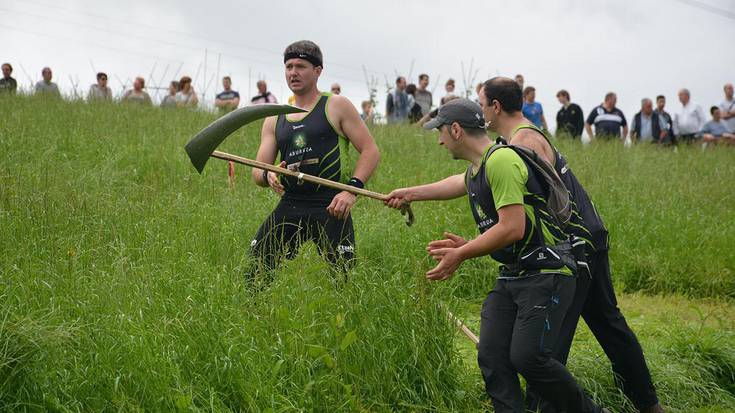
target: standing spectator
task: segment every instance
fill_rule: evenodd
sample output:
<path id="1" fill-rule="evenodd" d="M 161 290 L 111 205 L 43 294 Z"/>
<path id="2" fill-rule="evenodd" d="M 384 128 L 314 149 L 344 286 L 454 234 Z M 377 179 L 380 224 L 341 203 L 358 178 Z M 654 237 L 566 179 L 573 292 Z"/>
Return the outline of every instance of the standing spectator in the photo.
<path id="1" fill-rule="evenodd" d="M 616 94 L 612 92 L 608 92 L 605 96 L 603 103 L 592 110 L 585 123 L 585 127 L 590 139 L 602 137 L 609 138 L 616 137 L 624 140 L 628 133 L 628 126 L 623 112 L 616 107 L 617 99 Z M 594 135 L 592 131 L 592 125 L 595 125 Z"/>
<path id="2" fill-rule="evenodd" d="M 371 101 L 362 101 L 361 105 L 362 109 L 362 113 L 360 114 L 361 118 L 365 123 L 369 125 L 374 122 L 374 113 L 373 106 Z"/>
<path id="3" fill-rule="evenodd" d="M 335 82 L 335 83 L 332 84 L 330 89 L 332 94 L 335 95 L 340 95 L 341 93 L 341 88 L 340 84 Z"/>
<path id="4" fill-rule="evenodd" d="M 703 126 L 698 136 L 703 139 L 703 149 L 710 143 L 715 144 L 722 142 L 723 143 L 735 143 L 735 136 L 732 129 L 730 129 L 728 124 L 721 116 L 721 109 L 716 106 L 712 106 L 710 110 L 712 117 L 712 119 Z"/>
<path id="5" fill-rule="evenodd" d="M 453 97 L 457 96 L 458 97 L 455 93 L 455 83 L 454 79 L 450 78 L 449 78 L 445 84 L 445 92 L 446 92 L 445 96 L 441 98 L 440 103 L 442 105 L 449 101 L 448 97 Z"/>
<path id="6" fill-rule="evenodd" d="M 691 143 L 696 139 L 698 134 L 706 121 L 704 112 L 701 106 L 695 103 L 691 102 L 689 89 L 683 88 L 678 93 L 679 100 L 682 104 L 682 108 L 674 115 L 673 129 L 678 141 L 687 143 Z"/>
<path id="7" fill-rule="evenodd" d="M 15 94 L 17 90 L 17 81 L 13 78 L 11 76 L 13 68 L 10 63 L 2 63 L 2 69 L 3 77 L 0 81 L 0 93 L 4 93 Z"/>
<path id="8" fill-rule="evenodd" d="M 136 77 L 133 84 L 133 88 L 129 90 L 123 95 L 122 100 L 124 102 L 139 104 L 144 105 L 152 105 L 152 101 L 148 93 L 144 90 L 145 86 L 145 80 L 141 77 Z"/>
<path id="9" fill-rule="evenodd" d="M 419 80 L 418 87 L 416 91 L 415 96 L 416 103 L 420 106 L 422 114 L 426 114 L 430 112 L 433 105 L 433 98 L 431 92 L 427 90 L 429 83 L 429 76 L 426 74 L 419 74 Z"/>
<path id="10" fill-rule="evenodd" d="M 225 76 L 222 80 L 224 90 L 216 95 L 215 106 L 222 112 L 228 112 L 234 110 L 239 106 L 240 100 L 240 96 L 238 92 L 231 89 L 232 82 L 230 76 Z"/>
<path id="11" fill-rule="evenodd" d="M 523 102 L 522 111 L 523 115 L 537 127 L 543 130 L 547 130 L 547 124 L 543 113 L 543 109 L 541 104 L 535 101 L 535 89 L 532 85 L 523 89 L 524 104 Z"/>
<path id="12" fill-rule="evenodd" d="M 416 96 L 417 88 L 415 84 L 409 84 L 406 88 L 406 93 L 408 96 L 408 117 L 409 123 L 415 123 L 419 121 L 422 117 L 422 112 L 421 107 L 416 100 Z"/>
<path id="13" fill-rule="evenodd" d="M 664 110 L 666 101 L 665 96 L 659 95 L 656 99 L 656 103 L 657 107 L 655 111 L 658 116 L 661 131 L 657 142 L 667 145 L 675 143 L 675 139 L 673 131 L 673 123 L 672 118 L 669 113 Z"/>
<path id="14" fill-rule="evenodd" d="M 52 82 L 52 70 L 48 67 L 44 67 L 42 70 L 42 74 L 43 80 L 39 81 L 35 84 L 35 93 L 56 96 L 60 96 L 60 92 L 56 83 Z"/>
<path id="15" fill-rule="evenodd" d="M 177 108 L 176 101 L 176 94 L 179 89 L 179 82 L 175 80 L 171 81 L 168 90 L 168 95 L 165 96 L 161 102 L 160 106 L 163 108 Z"/>
<path id="16" fill-rule="evenodd" d="M 522 91 L 524 90 L 524 78 L 522 74 L 517 74 L 515 77 L 515 81 L 519 86 Z"/>
<path id="17" fill-rule="evenodd" d="M 183 76 L 179 82 L 179 90 L 176 95 L 176 101 L 177 107 L 185 107 L 196 108 L 198 104 L 198 97 L 192 85 L 192 79 L 187 76 Z"/>
<path id="18" fill-rule="evenodd" d="M 258 90 L 258 95 L 254 96 L 251 100 L 251 105 L 263 104 L 268 103 L 278 103 L 276 98 L 271 92 L 267 90 L 267 83 L 263 80 L 259 80 L 256 85 Z"/>
<path id="19" fill-rule="evenodd" d="M 570 95 L 566 90 L 562 89 L 555 95 L 562 106 L 557 113 L 556 120 L 557 125 L 556 136 L 565 135 L 576 139 L 581 137 L 584 129 L 584 118 L 582 109 L 576 104 L 570 102 Z"/>
<path id="20" fill-rule="evenodd" d="M 729 83 L 724 86 L 725 100 L 721 103 L 719 107 L 721 111 L 721 116 L 727 123 L 731 131 L 735 131 L 735 100 L 733 97 L 733 84 Z"/>
<path id="21" fill-rule="evenodd" d="M 406 79 L 400 75 L 396 80 L 396 86 L 395 90 L 388 94 L 386 101 L 386 112 L 388 123 L 399 123 L 404 121 L 408 118 L 409 108 L 409 100 L 408 95 L 405 90 L 406 88 Z"/>
<path id="22" fill-rule="evenodd" d="M 658 114 L 653 109 L 653 104 L 651 100 L 645 97 L 641 102 L 641 110 L 634 116 L 631 127 L 631 140 L 633 143 L 644 142 L 658 143 L 661 135 L 661 127 Z"/>
<path id="23" fill-rule="evenodd" d="M 99 101 L 112 101 L 112 91 L 107 85 L 108 78 L 107 74 L 103 72 L 99 72 L 96 76 L 97 82 L 96 84 L 92 84 L 90 87 L 87 98 L 88 102 Z"/>

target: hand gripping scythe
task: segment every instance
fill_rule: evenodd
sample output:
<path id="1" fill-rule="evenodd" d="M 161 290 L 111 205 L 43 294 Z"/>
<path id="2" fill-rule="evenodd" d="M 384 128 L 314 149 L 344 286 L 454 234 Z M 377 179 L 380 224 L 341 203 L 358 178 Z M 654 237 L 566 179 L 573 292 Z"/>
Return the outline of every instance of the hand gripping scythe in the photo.
<path id="1" fill-rule="evenodd" d="M 199 173 L 202 172 L 209 158 L 212 157 L 266 170 L 283 175 L 291 176 L 301 180 L 383 201 L 390 199 L 387 195 L 355 187 L 338 182 L 272 165 L 219 151 L 215 149 L 232 133 L 243 126 L 256 120 L 271 116 L 294 113 L 302 113 L 307 111 L 290 105 L 274 104 L 263 104 L 244 107 L 231 112 L 219 118 L 203 129 L 185 145 L 185 149 L 192 163 Z M 406 216 L 406 224 L 411 226 L 414 220 L 414 216 L 409 203 L 405 203 L 401 208 L 401 213 Z"/>

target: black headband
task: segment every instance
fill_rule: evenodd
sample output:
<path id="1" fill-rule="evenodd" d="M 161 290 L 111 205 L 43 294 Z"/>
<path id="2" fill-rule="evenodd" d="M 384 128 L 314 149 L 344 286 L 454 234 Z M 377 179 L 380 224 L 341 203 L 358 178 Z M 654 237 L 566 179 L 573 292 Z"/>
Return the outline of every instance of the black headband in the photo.
<path id="1" fill-rule="evenodd" d="M 289 52 L 284 54 L 284 63 L 290 59 L 297 58 L 307 60 L 315 66 L 323 66 L 321 59 L 317 57 L 307 53 L 297 52 Z"/>

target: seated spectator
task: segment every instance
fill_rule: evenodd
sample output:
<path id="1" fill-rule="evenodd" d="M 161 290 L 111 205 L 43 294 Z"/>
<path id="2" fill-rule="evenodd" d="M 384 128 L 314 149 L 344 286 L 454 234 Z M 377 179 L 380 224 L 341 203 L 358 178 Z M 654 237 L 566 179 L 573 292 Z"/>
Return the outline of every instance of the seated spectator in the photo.
<path id="1" fill-rule="evenodd" d="M 263 104 L 268 103 L 278 103 L 276 98 L 271 92 L 267 90 L 267 83 L 263 80 L 259 80 L 256 85 L 258 89 L 258 95 L 254 96 L 251 100 L 251 105 Z"/>
<path id="2" fill-rule="evenodd" d="M 556 119 L 557 127 L 556 132 L 556 136 L 568 136 L 576 139 L 581 138 L 584 127 L 584 118 L 582 109 L 576 104 L 571 102 L 569 92 L 562 89 L 556 95 L 558 100 L 562 105 L 557 114 Z"/>
<path id="3" fill-rule="evenodd" d="M 445 96 L 440 99 L 440 105 L 442 105 L 449 101 L 448 98 L 451 96 L 455 96 L 460 97 L 455 94 L 455 83 L 454 79 L 450 78 L 449 78 L 445 84 L 445 92 L 446 92 Z"/>
<path id="4" fill-rule="evenodd" d="M 543 109 L 541 104 L 535 101 L 535 87 L 529 86 L 522 90 L 524 100 L 522 110 L 523 115 L 537 127 L 546 131 L 547 126 L 543 112 Z"/>
<path id="5" fill-rule="evenodd" d="M 339 83 L 333 83 L 331 86 L 331 93 L 335 95 L 340 95 L 341 91 L 341 87 Z"/>
<path id="6" fill-rule="evenodd" d="M 111 89 L 107 86 L 108 78 L 107 74 L 100 72 L 96 74 L 97 83 L 92 85 L 91 86 L 87 98 L 88 102 L 99 101 L 112 101 L 112 93 Z"/>
<path id="7" fill-rule="evenodd" d="M 670 145 L 675 143 L 675 136 L 673 130 L 673 123 L 671 115 L 667 112 L 664 109 L 666 102 L 665 96 L 659 95 L 656 99 L 656 103 L 657 107 L 655 111 L 658 116 L 661 131 L 657 142 L 666 145 Z"/>
<path id="8" fill-rule="evenodd" d="M 711 120 L 705 123 L 698 135 L 698 136 L 702 138 L 704 143 L 704 148 L 708 144 L 728 143 L 730 144 L 735 143 L 735 135 L 725 120 L 721 116 L 721 112 L 720 108 L 716 106 L 712 106 L 710 112 L 712 116 Z"/>
<path id="9" fill-rule="evenodd" d="M 52 70 L 48 67 L 44 67 L 42 70 L 42 74 L 43 80 L 39 81 L 35 84 L 35 94 L 39 94 L 60 97 L 60 92 L 57 84 L 51 81 L 52 79 Z"/>
<path id="10" fill-rule="evenodd" d="M 148 93 L 144 90 L 145 86 L 145 80 L 141 77 L 136 77 L 133 84 L 133 88 L 125 92 L 122 98 L 122 102 L 139 104 L 142 105 L 152 105 L 152 101 Z"/>
<path id="11" fill-rule="evenodd" d="M 634 143 L 643 142 L 658 143 L 661 135 L 661 126 L 658 114 L 653 109 L 653 104 L 651 100 L 645 97 L 641 102 L 641 109 L 634 117 L 631 126 L 631 141 Z"/>
<path id="12" fill-rule="evenodd" d="M 373 106 L 371 101 L 362 101 L 361 105 L 362 109 L 362 113 L 360 115 L 362 119 L 365 123 L 369 125 L 374 122 L 374 113 Z"/>
<path id="13" fill-rule="evenodd" d="M 192 85 L 192 79 L 187 76 L 183 76 L 179 82 L 179 90 L 176 95 L 176 101 L 177 107 L 181 107 L 196 108 L 198 104 L 198 97 Z"/>
<path id="14" fill-rule="evenodd" d="M 699 133 L 706 121 L 704 112 L 701 106 L 691 101 L 690 91 L 685 88 L 679 91 L 678 96 L 682 106 L 680 110 L 674 114 L 673 128 L 678 142 L 691 143 L 695 141 L 699 135 Z"/>
<path id="15" fill-rule="evenodd" d="M 408 96 L 408 117 L 409 123 L 415 123 L 422 118 L 422 112 L 420 104 L 416 100 L 416 94 L 417 88 L 415 84 L 409 84 L 406 88 L 406 93 Z"/>
<path id="16" fill-rule="evenodd" d="M 592 110 L 585 124 L 585 128 L 590 138 L 617 138 L 624 140 L 628 133 L 628 128 L 626 119 L 622 111 L 615 106 L 617 102 L 616 93 L 610 92 L 605 95 L 604 102 Z M 592 124 L 595 128 L 593 135 Z"/>
<path id="17" fill-rule="evenodd" d="M 220 109 L 221 112 L 228 112 L 234 110 L 239 106 L 240 100 L 240 96 L 238 92 L 231 89 L 231 79 L 229 76 L 225 76 L 222 81 L 224 89 L 223 91 L 216 95 L 215 106 Z"/>
<path id="18" fill-rule="evenodd" d="M 179 82 L 175 80 L 171 81 L 168 89 L 168 93 L 162 100 L 160 106 L 163 108 L 177 108 L 176 99 L 176 94 L 179 89 Z"/>
<path id="19" fill-rule="evenodd" d="M 8 63 L 2 63 L 2 69 L 3 77 L 0 81 L 0 94 L 4 93 L 15 94 L 17 90 L 17 81 L 13 78 L 11 76 L 13 70 L 12 66 Z"/>

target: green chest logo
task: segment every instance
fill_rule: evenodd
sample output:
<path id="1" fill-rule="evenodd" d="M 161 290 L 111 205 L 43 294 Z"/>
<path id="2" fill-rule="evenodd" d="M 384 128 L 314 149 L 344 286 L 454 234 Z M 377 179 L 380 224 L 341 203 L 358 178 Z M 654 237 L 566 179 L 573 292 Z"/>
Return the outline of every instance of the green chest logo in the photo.
<path id="1" fill-rule="evenodd" d="M 295 134 L 292 141 L 294 146 L 298 149 L 301 149 L 305 147 L 307 143 L 306 136 L 302 133 L 299 133 Z"/>

